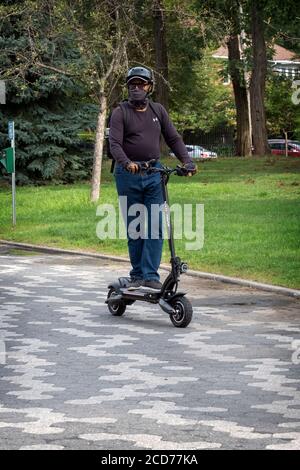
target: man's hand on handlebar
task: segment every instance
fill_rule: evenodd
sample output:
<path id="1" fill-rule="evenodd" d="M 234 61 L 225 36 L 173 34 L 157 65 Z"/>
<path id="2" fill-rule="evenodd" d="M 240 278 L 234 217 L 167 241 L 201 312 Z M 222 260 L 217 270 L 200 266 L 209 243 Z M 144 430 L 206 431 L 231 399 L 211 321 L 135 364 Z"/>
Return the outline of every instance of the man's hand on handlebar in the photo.
<path id="1" fill-rule="evenodd" d="M 190 162 L 185 164 L 181 167 L 178 166 L 178 168 L 177 175 L 182 176 L 192 176 L 197 173 L 197 168 L 195 164 L 192 162 Z"/>
<path id="2" fill-rule="evenodd" d="M 195 173 L 196 175 L 197 169 L 196 165 L 192 162 L 185 164 L 184 166 L 187 171 L 187 176 L 193 176 Z"/>
<path id="3" fill-rule="evenodd" d="M 155 159 L 151 159 L 153 160 L 142 162 L 137 163 L 135 162 L 129 162 L 126 166 L 126 170 L 134 174 L 141 172 L 139 173 L 141 173 L 148 170 L 153 165 L 151 164 L 157 161 Z"/>
<path id="4" fill-rule="evenodd" d="M 133 174 L 135 174 L 139 172 L 140 171 L 140 167 L 137 163 L 131 162 L 126 165 L 126 170 Z"/>

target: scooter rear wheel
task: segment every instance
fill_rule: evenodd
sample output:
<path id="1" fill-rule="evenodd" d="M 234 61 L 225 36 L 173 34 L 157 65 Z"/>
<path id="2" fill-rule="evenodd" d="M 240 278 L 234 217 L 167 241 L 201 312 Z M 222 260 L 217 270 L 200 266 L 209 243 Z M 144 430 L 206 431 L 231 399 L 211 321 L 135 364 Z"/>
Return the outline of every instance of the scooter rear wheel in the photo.
<path id="1" fill-rule="evenodd" d="M 108 308 L 110 312 L 113 316 L 122 316 L 126 309 L 126 304 L 121 300 L 117 300 L 119 301 L 108 303 Z M 118 294 L 115 289 L 111 288 L 108 293 L 107 299 L 110 299 L 117 295 L 119 295 Z"/>
<path id="2" fill-rule="evenodd" d="M 178 297 L 174 299 L 174 300 L 170 302 L 171 305 L 175 311 L 175 313 L 170 314 L 170 318 L 174 326 L 180 328 L 184 328 L 188 326 L 192 319 L 193 314 L 193 310 L 192 305 L 186 297 L 182 296 L 183 297 Z"/>

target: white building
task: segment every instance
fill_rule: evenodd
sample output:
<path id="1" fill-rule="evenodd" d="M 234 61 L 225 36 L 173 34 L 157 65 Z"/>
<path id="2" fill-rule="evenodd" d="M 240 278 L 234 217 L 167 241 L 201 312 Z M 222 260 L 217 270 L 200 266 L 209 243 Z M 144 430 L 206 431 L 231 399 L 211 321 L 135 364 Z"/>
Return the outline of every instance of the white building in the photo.
<path id="1" fill-rule="evenodd" d="M 281 46 L 275 44 L 273 48 L 274 50 L 274 54 L 272 60 L 268 61 L 274 72 L 291 78 L 295 78 L 300 77 L 300 58 L 297 58 L 294 53 L 287 49 Z M 228 60 L 228 49 L 226 45 L 224 46 L 220 46 L 211 56 L 218 59 Z"/>

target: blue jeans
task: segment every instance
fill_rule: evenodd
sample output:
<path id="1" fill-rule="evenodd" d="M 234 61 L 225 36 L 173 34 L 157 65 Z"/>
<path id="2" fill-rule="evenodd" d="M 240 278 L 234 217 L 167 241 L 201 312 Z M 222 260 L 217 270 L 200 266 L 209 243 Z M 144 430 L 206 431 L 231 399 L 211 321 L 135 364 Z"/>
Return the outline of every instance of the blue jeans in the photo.
<path id="1" fill-rule="evenodd" d="M 131 277 L 147 280 L 159 280 L 158 268 L 161 260 L 163 243 L 162 220 L 161 210 L 156 220 L 158 225 L 152 229 L 151 220 L 151 204 L 163 204 L 163 197 L 159 173 L 145 174 L 133 174 L 127 171 L 122 165 L 116 164 L 114 175 L 115 175 L 116 185 L 119 196 L 127 196 L 127 203 L 123 214 L 123 218 L 126 214 L 127 224 L 126 222 L 128 249 L 132 268 L 130 272 Z M 141 236 L 134 236 L 129 224 L 138 217 L 142 222 L 142 227 L 138 224 L 137 229 Z M 129 209 L 134 204 L 143 204 L 146 210 L 142 213 L 128 214 Z M 161 166 L 159 162 L 155 162 L 155 166 Z M 148 229 L 145 237 L 145 224 Z M 151 237 L 151 229 L 155 235 Z"/>

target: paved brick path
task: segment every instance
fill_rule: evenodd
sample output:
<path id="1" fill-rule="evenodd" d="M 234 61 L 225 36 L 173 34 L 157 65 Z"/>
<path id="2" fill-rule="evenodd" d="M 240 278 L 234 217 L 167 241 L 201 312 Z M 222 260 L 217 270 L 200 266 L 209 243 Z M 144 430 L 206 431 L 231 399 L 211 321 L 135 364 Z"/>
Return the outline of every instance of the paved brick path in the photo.
<path id="1" fill-rule="evenodd" d="M 186 288 L 194 307 L 194 320 L 187 329 L 174 329 L 167 315 L 156 306 L 139 302 L 129 307 L 123 317 L 111 317 L 104 302 L 109 281 L 127 273 L 126 265 L 73 256 L 36 255 L 22 256 L 1 246 L 0 254 L 0 449 L 217 449 L 221 448 L 300 449 L 300 302 L 291 298 L 182 276 L 181 288 Z"/>

